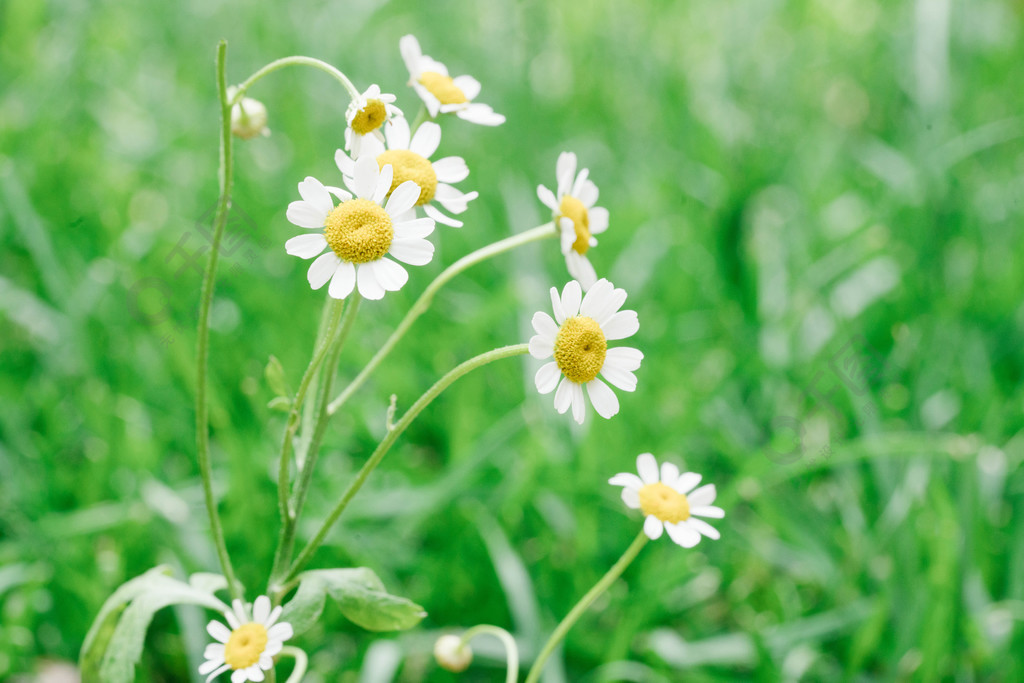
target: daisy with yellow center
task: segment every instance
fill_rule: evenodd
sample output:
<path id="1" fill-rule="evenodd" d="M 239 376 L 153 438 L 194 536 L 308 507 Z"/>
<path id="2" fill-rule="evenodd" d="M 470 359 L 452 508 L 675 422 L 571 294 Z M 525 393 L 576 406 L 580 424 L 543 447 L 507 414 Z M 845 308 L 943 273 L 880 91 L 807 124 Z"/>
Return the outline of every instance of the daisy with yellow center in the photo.
<path id="1" fill-rule="evenodd" d="M 204 653 L 205 661 L 198 669 L 200 675 L 207 675 L 207 683 L 226 671 L 232 671 L 230 683 L 259 682 L 266 680 L 264 672 L 273 668 L 274 657 L 281 652 L 284 642 L 293 636 L 292 626 L 285 622 L 276 623 L 283 609 L 279 606 L 271 609 L 271 600 L 266 596 L 259 596 L 254 603 L 251 618 L 240 600 L 234 600 L 232 611 L 224 613 L 228 626 L 215 620 L 208 623 L 207 632 L 218 642 L 208 645 Z"/>
<path id="2" fill-rule="evenodd" d="M 432 162 L 428 160 L 438 148 L 441 138 L 441 129 L 439 125 L 429 121 L 421 124 L 416 131 L 415 135 L 411 135 L 409 124 L 404 118 L 396 118 L 385 126 L 386 146 L 375 139 L 367 139 L 363 146 L 364 156 L 375 156 L 380 167 L 390 164 L 393 169 L 392 189 L 396 188 L 403 182 L 412 180 L 420 187 L 420 193 L 414 205 L 422 208 L 426 215 L 440 223 L 454 227 L 463 227 L 463 222 L 451 217 L 438 209 L 438 204 L 451 214 L 460 214 L 466 211 L 469 202 L 478 196 L 476 190 L 465 194 L 450 184 L 462 181 L 470 174 L 464 158 L 453 156 L 445 157 Z M 339 149 L 335 156 L 336 163 L 344 178 L 350 177 L 354 171 L 354 160 Z M 411 211 L 407 218 L 414 218 Z"/>
<path id="3" fill-rule="evenodd" d="M 363 139 L 370 135 L 383 142 L 382 128 L 391 119 L 402 116 L 401 111 L 392 104 L 397 100 L 394 94 L 382 93 L 380 87 L 374 83 L 360 97 L 350 103 L 346 113 L 347 127 L 345 133 L 345 148 L 351 152 L 353 159 L 361 156 Z"/>
<path id="4" fill-rule="evenodd" d="M 596 282 L 596 273 L 587 256 L 588 250 L 598 244 L 594 236 L 607 230 L 609 222 L 608 209 L 594 206 L 600 194 L 596 185 L 588 179 L 588 168 L 576 173 L 577 159 L 573 152 L 561 152 L 556 167 L 557 189 L 554 193 L 542 184 L 537 187 L 538 197 L 552 212 L 561 232 L 561 247 L 570 275 L 581 283 L 585 292 Z"/>
<path id="5" fill-rule="evenodd" d="M 662 463 L 660 470 L 656 459 L 651 453 L 643 453 L 636 458 L 638 474 L 620 473 L 608 480 L 610 484 L 623 487 L 621 497 L 628 507 L 641 510 L 645 516 L 644 533 L 652 540 L 658 539 L 666 530 L 672 541 L 685 548 L 691 548 L 697 545 L 702 535 L 715 540 L 720 538 L 719 531 L 697 517 L 714 518 L 723 518 L 725 513 L 721 508 L 712 505 L 716 496 L 715 485 L 706 485 L 696 489 L 701 480 L 701 475 L 691 472 L 681 473 L 676 465 L 668 462 Z"/>
<path id="6" fill-rule="evenodd" d="M 578 281 L 568 282 L 560 297 L 556 288 L 550 289 L 554 318 L 543 312 L 534 314 L 532 324 L 537 334 L 529 341 L 529 350 L 534 359 L 554 359 L 540 368 L 535 377 L 536 388 L 542 395 L 555 391 L 554 406 L 561 415 L 571 409 L 576 422 L 582 424 L 586 413 L 584 387 L 597 413 L 607 419 L 618 413 L 619 405 L 616 395 L 598 376 L 602 377 L 621 390 L 631 392 L 636 389 L 636 378 L 633 372 L 639 368 L 643 355 L 638 349 L 626 347 L 608 348 L 607 342 L 628 338 L 637 332 L 639 326 L 636 312 L 629 310 L 619 311 L 627 296 L 624 290 L 615 288 L 607 279 L 600 279 L 584 297 Z"/>
<path id="7" fill-rule="evenodd" d="M 323 231 L 294 237 L 285 243 L 287 253 L 306 259 L 317 257 L 308 270 L 307 278 L 313 289 L 319 289 L 330 280 L 329 295 L 336 299 L 345 299 L 355 288 L 365 299 L 381 299 L 387 291 L 397 291 L 408 281 L 408 271 L 388 256 L 410 265 L 424 265 L 432 259 L 434 246 L 424 238 L 434 231 L 435 224 L 432 218 L 405 218 L 420 196 L 420 187 L 410 179 L 392 190 L 393 169 L 390 164 L 380 168 L 373 157 L 365 156 L 353 164 L 353 175 L 344 179 L 352 193 L 333 187 L 326 187 L 313 177 L 307 177 L 298 187 L 302 200 L 290 203 L 287 213 L 288 220 L 299 227 Z M 335 207 L 331 194 L 342 201 Z"/>
<path id="8" fill-rule="evenodd" d="M 410 84 L 423 101 L 431 117 L 435 117 L 440 113 L 454 113 L 464 120 L 482 125 L 496 126 L 505 122 L 505 116 L 494 112 L 490 106 L 473 101 L 481 89 L 480 83 L 470 76 L 466 75 L 451 78 L 445 65 L 423 54 L 416 38 L 410 34 L 400 39 L 400 52 L 410 74 Z"/>

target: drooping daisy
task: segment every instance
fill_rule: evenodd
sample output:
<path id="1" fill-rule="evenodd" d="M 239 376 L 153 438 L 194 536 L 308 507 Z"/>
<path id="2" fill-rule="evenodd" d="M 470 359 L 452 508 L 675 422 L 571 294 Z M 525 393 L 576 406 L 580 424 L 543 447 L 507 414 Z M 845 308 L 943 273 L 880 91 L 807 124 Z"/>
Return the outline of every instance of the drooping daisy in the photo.
<path id="1" fill-rule="evenodd" d="M 373 157 L 365 156 L 354 164 L 353 178 L 345 178 L 346 184 L 355 196 L 336 187 L 326 187 L 314 178 L 308 177 L 297 186 L 303 201 L 292 202 L 287 209 L 288 220 L 299 227 L 323 230 L 313 234 L 304 234 L 288 240 L 285 245 L 287 253 L 307 260 L 330 248 L 309 267 L 307 278 L 313 289 L 319 289 L 330 280 L 329 295 L 337 299 L 344 299 L 357 287 L 360 294 L 366 299 L 380 299 L 389 291 L 398 291 L 408 280 L 407 270 L 386 255 L 410 265 L 424 265 L 432 259 L 434 246 L 424 238 L 434 230 L 434 220 L 430 218 L 403 220 L 401 216 L 412 209 L 421 190 L 412 180 L 402 183 L 391 193 L 387 203 L 383 203 L 392 186 L 393 169 L 390 164 L 380 168 Z M 332 194 L 342 201 L 334 207 Z"/>
<path id="2" fill-rule="evenodd" d="M 216 620 L 209 621 L 207 631 L 217 642 L 207 646 L 204 653 L 205 661 L 198 669 L 200 675 L 208 675 L 207 683 L 226 671 L 232 671 L 230 683 L 259 682 L 266 680 L 264 671 L 270 670 L 274 663 L 273 658 L 283 649 L 283 643 L 293 636 L 293 627 L 287 622 L 275 623 L 283 610 L 280 606 L 271 609 L 271 600 L 266 596 L 260 596 L 255 600 L 251 619 L 240 600 L 234 600 L 231 611 L 224 613 L 228 626 Z"/>
<path id="3" fill-rule="evenodd" d="M 422 207 L 426 214 L 438 222 L 454 227 L 463 227 L 463 222 L 446 215 L 434 205 L 439 204 L 447 211 L 454 214 L 460 214 L 466 211 L 468 203 L 479 195 L 475 190 L 464 194 L 449 183 L 459 182 L 468 176 L 469 170 L 463 158 L 454 156 L 446 157 L 432 162 L 428 160 L 440 144 L 441 132 L 440 125 L 428 121 L 420 125 L 415 134 L 411 136 L 408 122 L 403 118 L 396 118 L 385 127 L 387 148 L 376 139 L 367 139 L 363 146 L 364 156 L 375 156 L 380 167 L 390 164 L 393 169 L 392 191 L 406 181 L 414 181 L 421 189 L 414 205 Z M 354 171 L 354 161 L 341 150 L 337 150 L 334 160 L 345 178 L 350 178 Z"/>
<path id="4" fill-rule="evenodd" d="M 677 466 L 668 462 L 662 463 L 660 471 L 655 457 L 648 452 L 637 456 L 637 470 L 640 476 L 630 473 L 619 473 L 609 480 L 610 484 L 624 487 L 621 496 L 627 507 L 641 510 L 646 517 L 643 528 L 646 535 L 653 540 L 658 539 L 665 530 L 674 542 L 687 549 L 697 545 L 702 535 L 715 540 L 720 538 L 719 531 L 697 517 L 723 518 L 725 513 L 721 508 L 712 505 L 716 496 L 716 487 L 710 484 L 695 489 L 701 480 L 701 475 L 692 472 L 680 473 Z"/>
<path id="5" fill-rule="evenodd" d="M 248 140 L 260 135 L 265 137 L 271 135 L 267 126 L 268 116 L 266 108 L 260 101 L 244 96 L 240 101 L 231 108 L 231 132 L 237 137 Z M 227 95 L 229 101 L 233 99 L 238 91 L 237 86 L 228 86 Z"/>
<path id="6" fill-rule="evenodd" d="M 351 151 L 352 157 L 357 158 L 361 157 L 362 143 L 364 138 L 371 135 L 382 142 L 384 138 L 381 129 L 391 119 L 402 116 L 402 112 L 392 104 L 397 99 L 394 94 L 382 93 L 378 85 L 373 84 L 357 99 L 350 103 L 346 112 L 347 127 L 345 133 L 345 148 Z"/>
<path id="7" fill-rule="evenodd" d="M 573 152 L 561 152 L 556 166 L 557 192 L 553 192 L 543 185 L 537 187 L 538 198 L 553 211 L 553 216 L 561 231 L 561 247 L 570 275 L 581 283 L 585 292 L 596 282 L 596 272 L 586 256 L 589 249 L 597 245 L 597 241 L 593 236 L 607 231 L 609 221 L 608 209 L 593 206 L 599 195 L 598 187 L 588 178 L 589 170 L 585 168 L 576 175 L 577 157 Z"/>
<path id="8" fill-rule="evenodd" d="M 424 102 L 431 117 L 436 117 L 438 113 L 454 113 L 462 119 L 482 125 L 495 126 L 505 123 L 505 116 L 494 112 L 491 106 L 473 101 L 481 89 L 480 83 L 472 77 L 467 75 L 451 78 L 445 65 L 423 54 L 416 38 L 410 34 L 400 38 L 400 51 L 410 74 L 410 84 Z"/>
<path id="9" fill-rule="evenodd" d="M 607 381 L 622 390 L 632 392 L 636 387 L 636 378 L 633 372 L 639 368 L 644 355 L 638 349 L 626 347 L 608 348 L 607 341 L 624 339 L 636 333 L 639 327 L 636 311 L 629 310 L 619 311 L 627 296 L 624 290 L 615 288 L 607 279 L 600 279 L 583 298 L 581 285 L 575 280 L 565 285 L 560 298 L 556 288 L 550 289 L 554 318 L 541 311 L 533 315 L 532 324 L 537 334 L 529 341 L 529 352 L 536 359 L 555 358 L 537 371 L 535 378 L 536 387 L 542 395 L 555 391 L 554 404 L 557 411 L 563 414 L 571 407 L 575 422 L 582 424 L 587 413 L 583 392 L 584 385 L 596 411 L 604 418 L 610 418 L 619 412 L 619 403 L 615 393 L 596 376 L 600 373 Z"/>

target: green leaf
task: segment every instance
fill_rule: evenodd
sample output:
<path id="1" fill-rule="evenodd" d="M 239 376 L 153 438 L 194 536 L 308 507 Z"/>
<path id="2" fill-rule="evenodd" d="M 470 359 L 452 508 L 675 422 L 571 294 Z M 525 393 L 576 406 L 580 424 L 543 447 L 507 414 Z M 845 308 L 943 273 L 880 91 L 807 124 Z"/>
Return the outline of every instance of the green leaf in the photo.
<path id="1" fill-rule="evenodd" d="M 345 617 L 365 629 L 373 631 L 389 631 L 409 629 L 417 625 L 426 614 L 422 607 L 405 598 L 388 594 L 380 579 L 372 570 L 365 568 L 351 568 L 307 571 L 301 574 L 299 588 L 292 600 L 285 606 L 281 619 L 290 623 L 297 634 L 309 629 L 321 616 L 327 594 L 334 600 Z"/>
<path id="2" fill-rule="evenodd" d="M 287 382 L 284 368 L 276 356 L 270 355 L 268 364 L 265 369 L 265 376 L 272 391 L 279 397 L 290 397 L 292 395 Z"/>
<path id="3" fill-rule="evenodd" d="M 283 396 L 277 396 L 268 402 L 268 408 L 275 411 L 287 413 L 291 411 L 292 405 L 292 400 Z"/>
<path id="4" fill-rule="evenodd" d="M 80 657 L 83 683 L 131 683 L 134 679 L 134 668 L 141 655 L 148 627 L 156 611 L 172 604 L 195 604 L 222 612 L 229 608 L 212 593 L 226 586 L 225 578 L 210 574 L 196 574 L 186 583 L 169 576 L 170 570 L 166 567 L 157 567 L 125 583 L 104 603 L 84 641 Z"/>

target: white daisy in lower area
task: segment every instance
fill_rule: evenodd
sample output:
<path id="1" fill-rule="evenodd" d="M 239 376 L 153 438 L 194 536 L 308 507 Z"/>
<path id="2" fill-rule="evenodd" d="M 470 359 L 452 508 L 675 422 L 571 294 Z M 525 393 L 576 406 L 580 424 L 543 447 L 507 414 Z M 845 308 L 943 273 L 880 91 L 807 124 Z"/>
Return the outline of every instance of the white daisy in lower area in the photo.
<path id="1" fill-rule="evenodd" d="M 631 392 L 636 389 L 636 378 L 633 372 L 639 368 L 644 355 L 638 349 L 626 347 L 608 348 L 607 342 L 627 338 L 636 333 L 639 327 L 636 311 L 629 310 L 619 311 L 627 296 L 624 290 L 615 288 L 607 279 L 600 279 L 583 297 L 581 285 L 575 280 L 567 283 L 560 297 L 556 288 L 550 289 L 554 318 L 541 311 L 533 315 L 532 324 L 537 334 L 529 341 L 529 352 L 536 359 L 555 359 L 540 368 L 535 377 L 536 388 L 542 395 L 555 391 L 554 404 L 557 411 L 563 414 L 571 408 L 575 422 L 582 424 L 587 413 L 583 391 L 584 387 L 597 413 L 607 419 L 618 413 L 620 405 L 615 394 L 604 382 L 597 378 L 598 374 L 621 390 Z"/>
<path id="2" fill-rule="evenodd" d="M 412 136 L 408 122 L 400 117 L 388 123 L 384 130 L 387 146 L 376 139 L 367 138 L 363 145 L 363 156 L 376 158 L 379 168 L 389 164 L 393 167 L 392 191 L 406 181 L 414 181 L 421 189 L 414 206 L 422 207 L 426 215 L 440 223 L 454 227 L 463 227 L 463 222 L 449 216 L 437 208 L 438 204 L 451 214 L 461 214 L 467 210 L 468 202 L 478 197 L 477 191 L 463 193 L 450 184 L 462 181 L 470 174 L 464 158 L 454 156 L 445 157 L 432 162 L 428 159 L 438 148 L 441 138 L 441 129 L 439 125 L 429 121 L 421 124 Z M 354 160 L 338 149 L 335 155 L 335 162 L 345 178 L 351 178 L 354 171 Z"/>
<path id="3" fill-rule="evenodd" d="M 454 113 L 459 117 L 470 122 L 482 125 L 496 126 L 505 122 L 505 116 L 494 112 L 490 106 L 472 101 L 481 91 L 481 84 L 473 77 L 466 75 L 451 78 L 445 65 L 423 54 L 417 39 L 410 34 L 400 38 L 400 52 L 410 74 L 409 85 L 413 87 L 426 106 L 431 118 L 436 117 L 438 113 Z"/>
<path id="4" fill-rule="evenodd" d="M 271 600 L 266 596 L 259 596 L 254 603 L 251 619 L 241 601 L 235 600 L 232 606 L 232 611 L 224 613 L 228 626 L 216 620 L 208 622 L 207 631 L 217 642 L 207 646 L 204 653 L 205 661 L 198 669 L 200 675 L 207 675 L 207 683 L 226 671 L 232 671 L 230 683 L 259 682 L 266 680 L 264 672 L 274 667 L 274 657 L 283 649 L 283 643 L 293 637 L 293 627 L 287 622 L 276 623 L 283 609 L 279 606 L 271 609 Z"/>
<path id="5" fill-rule="evenodd" d="M 323 230 L 313 234 L 304 234 L 288 240 L 285 245 L 287 253 L 307 259 L 318 256 L 308 270 L 307 279 L 314 290 L 330 281 L 328 292 L 332 298 L 344 299 L 356 288 L 365 299 L 381 299 L 387 291 L 397 291 L 408 281 L 406 268 L 386 257 L 390 256 L 409 265 L 426 265 L 432 258 L 435 248 L 426 238 L 435 228 L 434 219 L 424 218 L 407 220 L 402 218 L 415 204 L 421 190 L 414 181 L 406 181 L 392 191 L 393 170 L 391 164 L 380 168 L 374 158 L 364 156 L 354 164 L 353 177 L 344 180 L 355 196 L 336 187 L 326 187 L 314 178 L 308 177 L 297 186 L 303 201 L 292 202 L 287 209 L 287 219 L 298 227 Z M 331 194 L 342 201 L 335 207 Z"/>
<path id="6" fill-rule="evenodd" d="M 361 156 L 363 139 L 371 135 L 383 143 L 384 138 L 381 129 L 391 119 L 402 116 L 401 111 L 393 104 L 397 98 L 394 94 L 382 93 L 380 87 L 374 84 L 349 104 L 346 113 L 347 126 L 345 133 L 345 148 L 351 152 L 353 159 Z"/>
<path id="7" fill-rule="evenodd" d="M 697 545 L 702 535 L 715 540 L 720 538 L 719 531 L 697 517 L 723 518 L 725 513 L 721 508 L 712 505 L 716 496 L 716 487 L 711 484 L 696 488 L 702 479 L 701 475 L 691 472 L 681 473 L 676 465 L 668 462 L 662 463 L 660 470 L 656 459 L 651 453 L 643 453 L 636 458 L 638 474 L 620 473 L 608 480 L 610 484 L 624 487 L 621 496 L 627 507 L 641 510 L 646 517 L 643 530 L 651 540 L 658 539 L 666 530 L 672 541 L 685 548 L 691 548 Z"/>
<path id="8" fill-rule="evenodd" d="M 557 187 L 554 193 L 542 184 L 537 189 L 538 197 L 552 212 L 561 232 L 561 247 L 570 275 L 581 283 L 585 292 L 596 282 L 596 272 L 587 257 L 588 250 L 598 244 L 593 236 L 607 231 L 609 221 L 608 209 L 594 206 L 599 196 L 598 187 L 588 178 L 589 170 L 585 168 L 576 174 L 577 156 L 570 152 L 561 152 L 556 167 Z"/>

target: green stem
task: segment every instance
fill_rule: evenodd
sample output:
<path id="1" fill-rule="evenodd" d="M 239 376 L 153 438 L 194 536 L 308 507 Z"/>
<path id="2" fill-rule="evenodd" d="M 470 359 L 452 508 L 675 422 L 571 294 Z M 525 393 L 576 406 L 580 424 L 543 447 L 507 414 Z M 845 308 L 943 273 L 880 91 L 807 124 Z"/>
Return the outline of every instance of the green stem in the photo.
<path id="1" fill-rule="evenodd" d="M 333 388 L 333 380 L 341 352 L 352 328 L 361 299 L 357 291 L 349 296 L 340 324 L 340 328 L 335 338 L 326 337 L 330 342 L 330 349 L 321 386 L 318 393 L 317 410 L 317 418 L 310 443 L 288 506 L 290 512 L 287 522 L 283 525 L 270 583 L 269 592 L 273 595 L 277 577 L 283 572 L 291 558 L 298 523 L 312 479 L 319 450 L 328 422 L 327 404 Z"/>
<path id="2" fill-rule="evenodd" d="M 220 193 L 215 217 L 209 257 L 204 274 L 201 292 L 197 336 L 197 382 L 196 405 L 197 457 L 203 486 L 205 504 L 218 557 L 232 597 L 239 599 L 243 597 L 229 557 L 213 492 L 209 442 L 208 388 L 209 316 L 214 289 L 221 240 L 227 220 L 232 182 L 232 145 L 230 114 L 231 109 L 227 96 L 226 69 L 226 41 L 221 41 L 218 47 L 216 63 L 219 96 L 221 108 L 221 134 L 219 158 L 219 187 Z"/>
<path id="3" fill-rule="evenodd" d="M 296 647 L 290 646 L 284 646 L 280 652 L 280 656 L 289 656 L 295 659 L 295 666 L 286 683 L 300 683 L 305 674 L 308 664 L 308 657 L 304 651 Z"/>
<path id="4" fill-rule="evenodd" d="M 497 626 L 484 624 L 472 627 L 463 634 L 461 639 L 463 646 L 467 645 L 472 638 L 479 634 L 492 634 L 501 640 L 505 648 L 507 660 L 506 683 L 516 683 L 518 676 L 519 659 L 517 646 L 514 638 L 504 629 Z"/>
<path id="5" fill-rule="evenodd" d="M 623 572 L 635 558 L 649 540 L 642 530 L 620 558 L 604 576 L 586 593 L 560 623 L 548 640 L 535 660 L 526 679 L 526 683 L 536 683 L 548 658 L 579 618 L 592 604 Z"/>
<path id="6" fill-rule="evenodd" d="M 363 369 L 328 407 L 328 412 L 331 416 L 336 413 L 342 406 L 368 378 L 391 351 L 412 325 L 431 305 L 434 297 L 441 287 L 458 274 L 472 266 L 496 255 L 528 243 L 559 235 L 553 223 L 548 223 L 512 236 L 479 249 L 463 257 L 444 270 L 426 288 L 387 340 L 380 348 Z"/>
<path id="7" fill-rule="evenodd" d="M 458 379 L 470 372 L 496 360 L 522 355 L 528 353 L 528 344 L 519 344 L 499 348 L 479 355 L 457 366 L 442 377 L 426 392 L 422 395 L 398 421 L 388 427 L 387 433 L 374 452 L 366 462 L 314 536 L 297 558 L 279 585 L 284 585 L 292 581 L 311 558 L 352 499 L 398 438 L 426 406 Z"/>
<path id="8" fill-rule="evenodd" d="M 333 66 L 318 59 L 302 56 L 290 56 L 273 61 L 257 71 L 239 86 L 231 103 L 232 106 L 241 100 L 248 89 L 265 76 L 285 67 L 292 66 L 310 66 L 324 71 L 332 76 L 346 88 L 352 100 L 358 100 L 360 94 L 351 81 L 345 74 Z"/>

